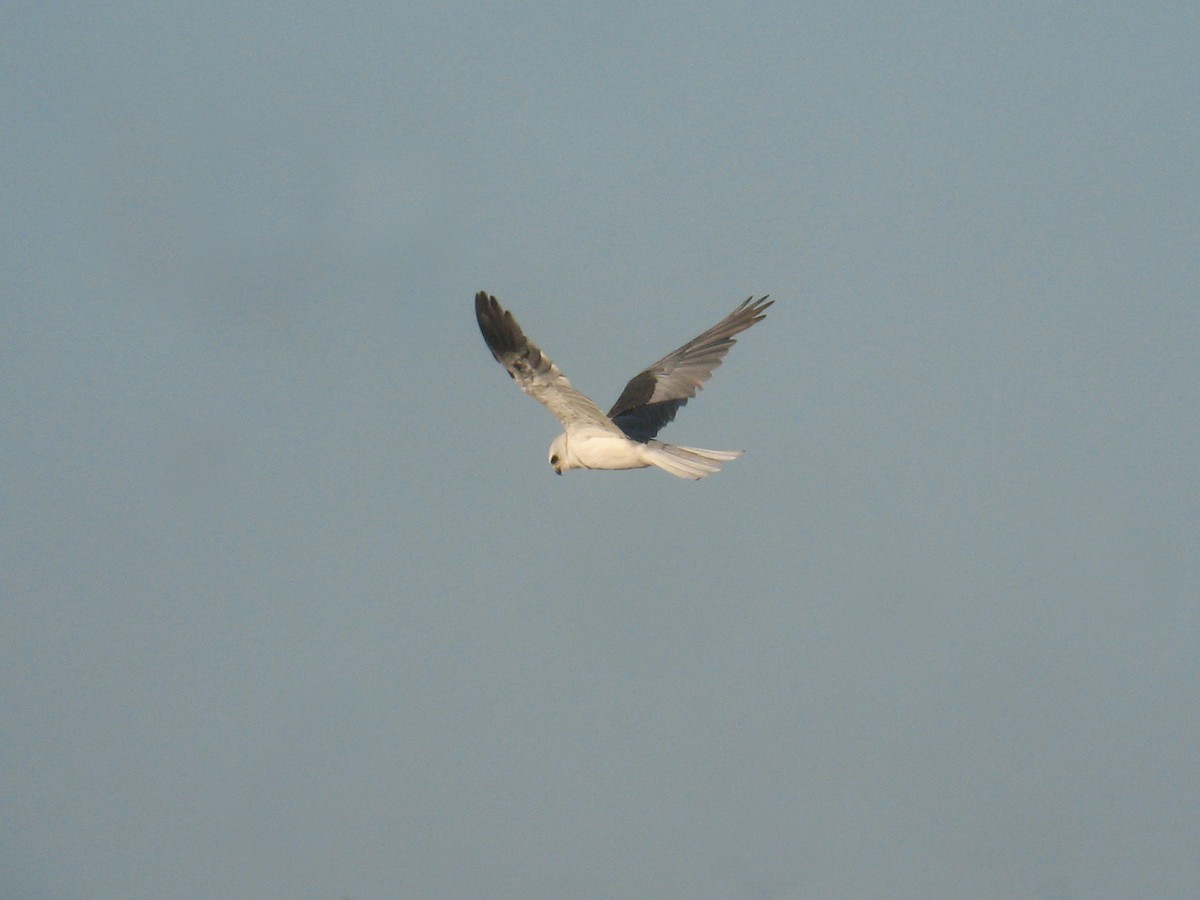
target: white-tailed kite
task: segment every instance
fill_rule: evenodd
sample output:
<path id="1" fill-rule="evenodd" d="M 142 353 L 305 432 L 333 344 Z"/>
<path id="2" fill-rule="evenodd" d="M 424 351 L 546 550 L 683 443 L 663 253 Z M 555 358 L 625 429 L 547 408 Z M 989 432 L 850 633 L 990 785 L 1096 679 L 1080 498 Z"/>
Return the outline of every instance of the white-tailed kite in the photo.
<path id="1" fill-rule="evenodd" d="M 523 391 L 546 406 L 565 428 L 549 448 L 549 461 L 557 475 L 574 468 L 616 470 L 656 466 L 680 478 L 699 479 L 720 470 L 721 463 L 740 457 L 743 451 L 722 451 L 676 446 L 655 439 L 659 431 L 674 418 L 679 409 L 701 389 L 735 341 L 733 337 L 762 319 L 773 300 L 748 298 L 718 324 L 655 363 L 630 380 L 607 416 L 590 398 L 575 390 L 553 362 L 527 339 L 511 313 L 503 309 L 495 297 L 479 291 L 475 298 L 476 318 L 489 349 Z"/>

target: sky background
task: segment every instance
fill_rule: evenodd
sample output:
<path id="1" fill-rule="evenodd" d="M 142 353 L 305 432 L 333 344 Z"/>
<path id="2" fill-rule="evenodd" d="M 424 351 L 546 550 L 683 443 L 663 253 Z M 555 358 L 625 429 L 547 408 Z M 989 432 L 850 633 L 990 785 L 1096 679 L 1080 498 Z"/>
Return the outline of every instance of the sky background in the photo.
<path id="1" fill-rule="evenodd" d="M 365 900 L 391 898 L 1200 897 L 1200 12 L 1195 3 L 613 4 L 100 4 L 16 2 L 0 10 L 0 266 L 0 898 Z M 655 471 L 554 475 L 545 458 L 558 423 L 511 385 L 477 334 L 472 297 L 493 291 L 579 388 L 607 407 L 634 373 L 760 293 L 777 301 L 663 437 L 747 454 L 695 484 Z"/>

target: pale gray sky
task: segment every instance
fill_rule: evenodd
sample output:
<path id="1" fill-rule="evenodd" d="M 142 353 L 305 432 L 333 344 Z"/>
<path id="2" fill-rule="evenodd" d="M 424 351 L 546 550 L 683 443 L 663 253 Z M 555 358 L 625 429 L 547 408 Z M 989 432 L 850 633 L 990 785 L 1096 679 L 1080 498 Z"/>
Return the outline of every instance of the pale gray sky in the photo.
<path id="1" fill-rule="evenodd" d="M 520 4 L 14 4 L 0 12 L 2 117 L 0 555 L 0 894 L 3 898 L 441 898 L 1194 897 L 1200 895 L 1200 153 L 1200 9 L 1194 3 L 799 5 Z M 558 424 L 511 385 L 477 334 L 472 296 L 493 291 L 579 387 L 607 406 L 632 374 L 756 294 L 778 301 L 663 437 L 747 453 L 714 478 L 688 484 L 658 472 L 552 474 L 545 455 Z"/>

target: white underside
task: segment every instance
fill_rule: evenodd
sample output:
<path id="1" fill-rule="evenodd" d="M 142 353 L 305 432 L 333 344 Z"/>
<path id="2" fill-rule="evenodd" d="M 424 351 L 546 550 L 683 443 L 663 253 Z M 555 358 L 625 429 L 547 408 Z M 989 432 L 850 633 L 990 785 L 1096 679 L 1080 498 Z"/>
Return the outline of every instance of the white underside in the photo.
<path id="1" fill-rule="evenodd" d="M 725 451 L 675 446 L 658 441 L 641 443 L 604 429 L 580 429 L 560 437 L 551 448 L 559 447 L 561 458 L 559 471 L 575 468 L 606 470 L 619 470 L 656 466 L 679 478 L 698 479 L 719 471 L 723 462 L 730 461 L 742 455 L 742 451 Z"/>

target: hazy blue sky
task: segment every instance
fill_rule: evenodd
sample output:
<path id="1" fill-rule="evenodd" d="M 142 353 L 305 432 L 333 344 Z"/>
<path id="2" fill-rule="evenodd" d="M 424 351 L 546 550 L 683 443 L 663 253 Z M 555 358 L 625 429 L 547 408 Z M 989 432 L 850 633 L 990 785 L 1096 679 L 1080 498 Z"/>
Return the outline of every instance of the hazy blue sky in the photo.
<path id="1" fill-rule="evenodd" d="M 627 4 L 103 4 L 12 2 L 0 11 L 2 221 L 0 304 L 0 898 L 67 898 L 445 898 L 1200 897 L 1200 6 L 1192 3 Z M 471 309 L 475 290 L 494 291 L 579 387 L 607 406 L 631 375 L 757 293 L 778 301 L 663 437 L 747 453 L 715 477 L 693 484 L 657 472 L 552 474 L 545 455 L 558 423 L 513 387 L 482 344 Z"/>

